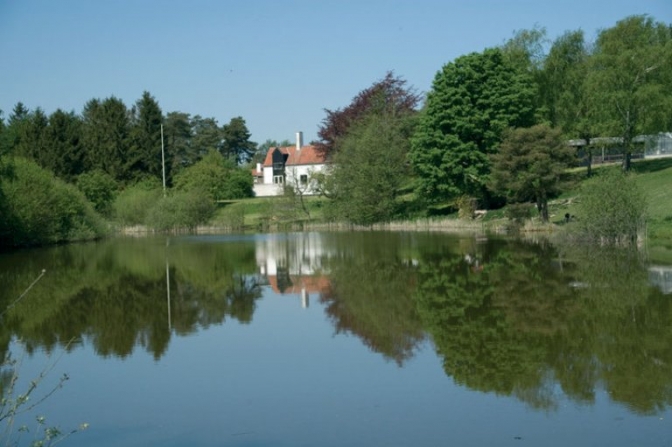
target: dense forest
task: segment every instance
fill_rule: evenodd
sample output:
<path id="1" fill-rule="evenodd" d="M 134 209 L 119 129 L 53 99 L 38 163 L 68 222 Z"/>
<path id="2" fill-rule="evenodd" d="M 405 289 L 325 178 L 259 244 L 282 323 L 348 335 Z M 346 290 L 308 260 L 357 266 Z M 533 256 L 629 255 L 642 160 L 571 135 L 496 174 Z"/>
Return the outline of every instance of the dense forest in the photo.
<path id="1" fill-rule="evenodd" d="M 542 220 L 548 221 L 548 201 L 569 187 L 563 172 L 581 162 L 590 167 L 596 137 L 616 137 L 623 157 L 623 170 L 627 172 L 637 147 L 636 137 L 672 130 L 672 43 L 672 27 L 647 16 L 630 16 L 599 32 L 595 41 L 587 41 L 583 31 L 568 31 L 550 42 L 543 27 L 518 31 L 505 44 L 462 56 L 442 66 L 425 98 L 392 71 L 361 92 L 345 107 L 328 111 L 319 128 L 317 145 L 332 167 L 331 174 L 314 177 L 326 199 L 325 218 L 364 225 L 431 214 L 443 204 L 452 209 L 494 208 L 521 203 L 534 203 Z M 209 220 L 215 211 L 215 201 L 253 197 L 249 162 L 259 160 L 274 141 L 256 145 L 240 115 L 221 125 L 214 119 L 177 111 L 164 113 L 156 99 L 147 91 L 130 107 L 114 96 L 90 99 L 80 112 L 57 110 L 48 115 L 39 107 L 31 110 L 18 102 L 6 118 L 0 114 L 0 248 L 100 237 L 110 230 L 109 221 L 124 225 L 148 224 L 156 229 L 191 228 Z M 582 141 L 578 146 L 567 146 L 567 140 Z"/>

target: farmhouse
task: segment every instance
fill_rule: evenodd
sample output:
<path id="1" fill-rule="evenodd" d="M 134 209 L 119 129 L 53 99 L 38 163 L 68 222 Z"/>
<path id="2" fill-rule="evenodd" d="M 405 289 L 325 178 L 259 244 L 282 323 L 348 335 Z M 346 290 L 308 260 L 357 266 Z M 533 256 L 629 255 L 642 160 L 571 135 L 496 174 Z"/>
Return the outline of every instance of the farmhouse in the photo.
<path id="1" fill-rule="evenodd" d="M 326 169 L 324 158 L 313 145 L 303 145 L 303 132 L 297 132 L 295 146 L 279 147 L 270 148 L 263 164 L 258 163 L 256 169 L 251 172 L 255 179 L 254 186 L 254 192 L 257 197 L 282 195 L 285 185 L 298 189 L 305 195 L 313 195 L 317 193 L 316 184 L 312 177 L 314 173 L 321 172 Z"/>

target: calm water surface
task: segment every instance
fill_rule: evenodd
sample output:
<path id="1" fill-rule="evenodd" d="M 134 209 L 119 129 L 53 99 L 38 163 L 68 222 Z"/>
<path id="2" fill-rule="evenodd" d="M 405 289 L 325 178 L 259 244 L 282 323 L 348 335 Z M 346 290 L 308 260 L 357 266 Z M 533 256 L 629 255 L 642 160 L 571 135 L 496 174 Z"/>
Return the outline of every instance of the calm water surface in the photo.
<path id="1" fill-rule="evenodd" d="M 596 446 L 672 446 L 672 291 L 669 266 L 650 266 L 638 253 L 557 248 L 548 244 L 466 238 L 438 234 L 357 232 L 121 239 L 0 255 L 0 310 L 11 306 L 0 318 L 0 355 L 10 353 L 19 360 L 22 385 L 53 364 L 38 389 L 43 395 L 65 373 L 71 380 L 26 417 L 44 414 L 49 423 L 68 430 L 88 421 L 90 428 L 63 441 L 66 446 Z M 44 268 L 47 274 L 20 301 L 14 302 Z M 7 383 L 7 370 L 0 372 L 0 383 Z"/>

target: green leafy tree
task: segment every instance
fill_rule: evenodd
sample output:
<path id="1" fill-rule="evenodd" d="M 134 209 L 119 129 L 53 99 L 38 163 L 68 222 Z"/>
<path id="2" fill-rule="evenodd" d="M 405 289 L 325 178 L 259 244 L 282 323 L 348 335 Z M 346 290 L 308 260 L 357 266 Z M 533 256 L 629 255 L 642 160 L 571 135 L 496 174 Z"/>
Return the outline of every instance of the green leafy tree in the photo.
<path id="1" fill-rule="evenodd" d="M 222 155 L 233 160 L 239 165 L 247 162 L 251 159 L 255 152 L 257 145 L 249 139 L 251 135 L 246 126 L 245 120 L 241 117 L 236 117 L 231 119 L 229 123 L 224 125 L 221 130 L 223 141 L 221 148 Z"/>
<path id="2" fill-rule="evenodd" d="M 454 62 L 447 64 L 437 73 L 420 118 L 417 130 L 412 140 L 410 159 L 418 175 L 417 194 L 430 202 L 438 202 L 465 195 L 489 202 L 490 198 L 486 187 L 490 170 L 489 155 L 495 152 L 501 140 L 503 132 L 510 127 L 527 127 L 533 124 L 536 89 L 530 74 L 520 69 L 498 49 L 488 49 L 481 53 L 474 53 L 457 58 Z"/>
<path id="3" fill-rule="evenodd" d="M 671 87 L 669 69 L 672 64 L 672 27 L 646 16 L 631 16 L 620 21 L 613 27 L 604 30 L 599 34 L 591 60 L 591 68 L 587 81 L 594 102 L 599 105 L 597 118 L 600 124 L 601 133 L 606 136 L 617 136 L 621 138 L 624 152 L 623 169 L 629 171 L 634 145 L 633 140 L 636 135 L 655 133 L 667 130 L 663 126 L 671 124 L 669 111 L 672 106 L 672 97 L 668 94 Z"/>
<path id="4" fill-rule="evenodd" d="M 337 153 L 334 159 L 334 164 L 329 176 L 330 181 L 328 195 L 332 200 L 329 205 L 335 217 L 357 224 L 368 225 L 379 222 L 389 221 L 398 209 L 396 198 L 399 188 L 408 175 L 406 159 L 409 148 L 409 138 L 412 132 L 413 120 L 408 114 L 395 115 L 388 113 L 370 115 L 351 127 L 347 135 L 337 145 Z"/>
<path id="5" fill-rule="evenodd" d="M 598 106 L 592 99 L 586 80 L 589 72 L 591 51 L 585 40 L 583 31 L 579 30 L 565 33 L 554 41 L 544 62 L 541 89 L 541 93 L 546 120 L 554 127 L 562 129 L 564 137 L 568 139 L 583 139 L 586 143 L 584 149 L 587 165 L 587 176 L 592 175 L 592 152 L 591 139 L 597 135 L 595 116 Z"/>
<path id="6" fill-rule="evenodd" d="M 564 140 L 559 130 L 553 129 L 546 125 L 537 125 L 530 128 L 520 128 L 511 130 L 505 133 L 504 139 L 498 152 L 491 155 L 492 164 L 491 181 L 491 187 L 495 192 L 504 193 L 511 202 L 524 202 L 532 200 L 536 203 L 537 208 L 543 222 L 548 222 L 549 218 L 548 209 L 548 200 L 561 192 L 563 173 L 574 161 L 574 150 Z"/>
<path id="7" fill-rule="evenodd" d="M 149 92 L 144 91 L 141 98 L 137 101 L 132 111 L 131 132 L 130 137 L 132 141 L 131 158 L 127 162 L 132 174 L 136 178 L 146 175 L 162 179 L 161 127 L 163 120 L 162 112 L 155 98 Z M 170 154 L 166 154 L 166 159 L 170 160 Z M 169 163 L 166 168 L 171 168 Z"/>

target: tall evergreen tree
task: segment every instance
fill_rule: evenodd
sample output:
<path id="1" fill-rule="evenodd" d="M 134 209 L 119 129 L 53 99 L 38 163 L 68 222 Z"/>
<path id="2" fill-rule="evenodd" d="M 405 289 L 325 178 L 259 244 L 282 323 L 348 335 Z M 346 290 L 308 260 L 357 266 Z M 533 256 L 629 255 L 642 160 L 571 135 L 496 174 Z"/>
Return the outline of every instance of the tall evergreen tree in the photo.
<path id="1" fill-rule="evenodd" d="M 230 120 L 230 122 L 222 127 L 222 135 L 223 139 L 222 148 L 222 155 L 233 160 L 238 164 L 242 164 L 248 162 L 254 154 L 257 144 L 249 140 L 251 135 L 246 126 L 245 120 L 241 117 L 235 117 Z"/>
<path id="2" fill-rule="evenodd" d="M 164 141 L 166 152 L 170 157 L 166 158 L 166 163 L 170 165 L 170 169 L 167 168 L 167 180 L 171 183 L 172 177 L 184 168 L 191 164 L 191 157 L 190 155 L 192 134 L 189 114 L 175 111 L 167 114 L 164 121 Z"/>
<path id="3" fill-rule="evenodd" d="M 189 165 L 196 163 L 212 150 L 215 150 L 221 153 L 221 150 L 223 138 L 222 131 L 217 122 L 214 118 L 204 118 L 199 115 L 192 117 L 191 124 L 192 137 L 191 140 L 191 149 L 189 157 Z"/>
<path id="4" fill-rule="evenodd" d="M 49 116 L 49 123 L 45 133 L 45 151 L 42 166 L 50 170 L 63 179 L 70 182 L 84 170 L 84 156 L 81 143 L 82 131 L 82 119 L 73 112 L 66 112 L 60 109 L 58 109 Z"/>
<path id="5" fill-rule="evenodd" d="M 46 167 L 47 161 L 45 134 L 48 126 L 48 118 L 42 109 L 38 107 L 34 111 L 29 113 L 24 125 L 21 127 L 19 140 L 15 150 L 16 154 L 32 159 L 42 167 Z"/>
<path id="6" fill-rule="evenodd" d="M 29 111 L 22 102 L 18 102 L 9 116 L 8 122 L 5 131 L 5 136 L 3 139 L 4 148 L 6 153 L 16 154 L 17 147 L 20 146 L 22 137 L 25 133 L 29 118 Z"/>
<path id="7" fill-rule="evenodd" d="M 136 102 L 132 112 L 131 134 L 132 148 L 127 162 L 134 177 L 141 177 L 147 175 L 161 179 L 162 175 L 161 130 L 163 119 L 162 112 L 155 98 L 149 92 L 144 91 L 141 98 Z M 170 155 L 166 153 L 166 159 L 170 160 Z"/>
<path id="8" fill-rule="evenodd" d="M 137 158 L 129 156 L 130 142 L 130 126 L 129 113 L 124 103 L 119 99 L 113 96 L 102 101 L 95 99 L 90 100 L 84 107 L 83 116 L 82 142 L 86 154 L 85 158 L 86 170 L 100 169 L 108 174 L 118 181 L 129 181 L 132 177 L 128 162 Z"/>

